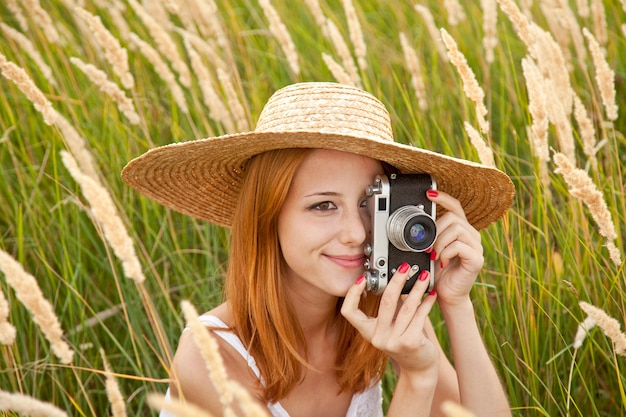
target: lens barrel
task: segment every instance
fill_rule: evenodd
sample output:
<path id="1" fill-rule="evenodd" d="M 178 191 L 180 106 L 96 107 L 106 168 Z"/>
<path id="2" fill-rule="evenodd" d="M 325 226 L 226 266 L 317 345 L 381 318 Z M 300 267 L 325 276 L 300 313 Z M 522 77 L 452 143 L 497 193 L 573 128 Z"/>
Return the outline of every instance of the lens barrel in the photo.
<path id="1" fill-rule="evenodd" d="M 435 220 L 423 210 L 423 207 L 410 205 L 401 207 L 390 216 L 387 223 L 387 236 L 389 241 L 397 248 L 402 251 L 423 252 L 432 246 L 437 236 L 437 232 Z"/>

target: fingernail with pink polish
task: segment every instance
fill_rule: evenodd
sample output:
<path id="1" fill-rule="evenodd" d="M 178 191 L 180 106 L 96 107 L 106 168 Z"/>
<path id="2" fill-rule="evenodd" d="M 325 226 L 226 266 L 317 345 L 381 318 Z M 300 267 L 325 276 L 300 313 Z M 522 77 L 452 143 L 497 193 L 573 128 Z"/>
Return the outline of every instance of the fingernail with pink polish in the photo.
<path id="1" fill-rule="evenodd" d="M 402 263 L 398 269 L 398 272 L 402 273 L 406 273 L 409 269 L 409 267 L 410 267 L 408 263 L 404 262 L 405 263 Z"/>
<path id="2" fill-rule="evenodd" d="M 430 254 L 430 259 L 431 261 L 435 260 L 437 256 L 437 252 L 433 249 L 431 253 Z"/>
<path id="3" fill-rule="evenodd" d="M 364 280 L 365 279 L 364 275 L 362 275 L 356 280 L 355 285 L 357 285 L 361 284 Z"/>
<path id="4" fill-rule="evenodd" d="M 439 195 L 438 191 L 434 190 L 428 190 L 426 193 L 426 195 L 430 198 L 435 198 Z"/>
<path id="5" fill-rule="evenodd" d="M 429 271 L 426 270 L 422 270 L 418 278 L 420 281 L 424 281 L 428 279 L 429 275 Z"/>

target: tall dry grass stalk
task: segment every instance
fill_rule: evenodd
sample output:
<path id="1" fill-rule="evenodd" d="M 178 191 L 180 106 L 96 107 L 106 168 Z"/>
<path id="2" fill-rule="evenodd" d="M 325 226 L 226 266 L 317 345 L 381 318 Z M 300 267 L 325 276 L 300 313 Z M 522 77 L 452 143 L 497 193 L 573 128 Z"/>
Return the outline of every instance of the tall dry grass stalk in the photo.
<path id="1" fill-rule="evenodd" d="M 433 16 L 430 10 L 426 6 L 419 4 L 415 4 L 414 9 L 423 19 L 430 37 L 436 48 L 440 57 L 444 62 L 448 62 L 448 56 L 444 45 L 441 39 L 441 37 Z"/>
<path id="2" fill-rule="evenodd" d="M 0 344 L 5 345 L 11 345 L 14 343 L 16 335 L 16 329 L 9 321 L 10 307 L 6 298 L 3 291 L 0 288 Z"/>
<path id="3" fill-rule="evenodd" d="M 611 339 L 613 343 L 615 353 L 626 357 L 626 335 L 622 332 L 620 323 L 614 318 L 608 315 L 605 311 L 594 305 L 581 301 L 579 304 L 582 310 L 595 321 L 596 325 L 603 331 L 605 335 Z"/>
<path id="4" fill-rule="evenodd" d="M 44 122 L 49 125 L 54 125 L 57 115 L 51 103 L 23 69 L 15 64 L 7 60 L 5 56 L 0 53 L 0 69 L 3 76 L 7 79 L 13 82 L 34 106 L 34 108 L 42 114 Z"/>
<path id="5" fill-rule="evenodd" d="M 586 18 L 590 16 L 589 0 L 576 0 L 576 8 L 580 17 Z"/>
<path id="6" fill-rule="evenodd" d="M 603 2 L 602 0 L 590 0 L 590 8 L 591 16 L 593 24 L 593 29 L 594 35 L 596 39 L 600 45 L 606 45 L 608 41 L 608 33 L 607 28 L 606 13 Z"/>
<path id="7" fill-rule="evenodd" d="M 441 410 L 446 417 L 476 417 L 476 415 L 459 404 L 449 400 L 445 400 L 441 406 Z"/>
<path id="8" fill-rule="evenodd" d="M 535 50 L 535 40 L 530 27 L 531 21 L 517 6 L 513 0 L 497 0 L 502 10 L 512 23 L 518 35 L 527 47 L 532 58 L 539 61 L 539 57 Z"/>
<path id="9" fill-rule="evenodd" d="M 483 15 L 483 38 L 482 43 L 485 54 L 485 58 L 488 63 L 493 63 L 495 56 L 494 51 L 498 44 L 497 29 L 497 4 L 496 0 L 481 0 L 480 2 Z"/>
<path id="10" fill-rule="evenodd" d="M 614 72 L 610 67 L 598 42 L 592 33 L 587 28 L 583 28 L 583 34 L 587 39 L 596 73 L 595 78 L 605 110 L 607 119 L 614 122 L 618 116 L 618 107 L 616 101 L 615 78 Z"/>
<path id="11" fill-rule="evenodd" d="M 470 124 L 468 122 L 464 122 L 464 127 L 469 137 L 472 144 L 477 151 L 481 163 L 488 166 L 495 167 L 495 162 L 494 158 L 493 151 L 486 142 L 481 136 L 479 132 Z"/>
<path id="12" fill-rule="evenodd" d="M 353 82 L 348 84 L 360 87 L 363 85 L 358 70 L 348 46 L 336 25 L 334 23 L 331 19 L 327 19 L 326 24 L 330 39 L 334 46 L 337 53 L 341 59 L 343 68 Z"/>
<path id="13" fill-rule="evenodd" d="M 198 314 L 195 308 L 189 301 L 183 300 L 181 306 L 188 328 L 192 331 L 194 340 L 206 365 L 210 378 L 219 394 L 221 403 L 224 411 L 224 416 L 235 416 L 232 409 L 233 399 L 233 395 L 229 384 L 229 378 L 221 356 L 219 350 L 219 346 L 215 338 L 211 335 L 206 327 L 199 321 Z"/>
<path id="14" fill-rule="evenodd" d="M 567 27 L 578 59 L 579 65 L 583 68 L 585 67 L 586 59 L 586 50 L 583 37 L 580 26 L 576 17 L 576 15 L 569 5 L 568 0 L 556 0 L 559 6 L 559 11 L 556 17 L 561 23 Z"/>
<path id="15" fill-rule="evenodd" d="M 241 132 L 250 130 L 250 124 L 248 120 L 246 110 L 243 104 L 240 100 L 231 78 L 231 72 L 217 68 L 217 73 L 218 79 L 221 85 L 227 100 L 236 130 Z M 235 132 L 227 132 L 231 134 Z"/>
<path id="16" fill-rule="evenodd" d="M 118 85 L 109 79 L 106 73 L 92 64 L 86 63 L 80 59 L 72 56 L 69 61 L 78 68 L 98 87 L 100 91 L 109 96 L 116 104 L 120 112 L 128 119 L 131 124 L 137 125 L 142 121 L 136 110 L 134 103 Z"/>
<path id="17" fill-rule="evenodd" d="M 426 111 L 428 108 L 428 104 L 425 83 L 421 71 L 421 67 L 419 59 L 415 50 L 409 42 L 405 33 L 401 32 L 399 35 L 400 41 L 404 56 L 406 65 L 411 77 L 411 83 L 416 97 L 418 101 L 418 106 L 421 111 Z"/>
<path id="18" fill-rule="evenodd" d="M 134 87 L 134 76 L 129 72 L 128 55 L 126 49 L 121 46 L 118 40 L 104 25 L 99 17 L 92 14 L 80 7 L 75 8 L 76 14 L 86 22 L 88 27 L 99 45 L 104 51 L 105 58 L 111 65 L 114 72 L 119 77 L 122 84 L 126 89 L 130 89 Z"/>
<path id="19" fill-rule="evenodd" d="M 61 43 L 61 38 L 54 24 L 52 19 L 46 10 L 41 7 L 39 0 L 22 0 L 24 7 L 30 14 L 33 20 L 43 31 L 48 41 L 54 44 L 57 44 Z"/>
<path id="20" fill-rule="evenodd" d="M 322 58 L 327 67 L 338 83 L 349 85 L 356 87 L 354 80 L 352 78 L 342 66 L 338 63 L 328 54 L 322 52 Z"/>
<path id="21" fill-rule="evenodd" d="M 328 30 L 326 24 L 326 17 L 323 12 L 321 8 L 319 0 L 303 0 L 309 9 L 316 23 L 320 27 L 323 37 L 329 38 Z"/>
<path id="22" fill-rule="evenodd" d="M 443 5 L 446 10 L 447 14 L 447 21 L 450 26 L 457 26 L 461 22 L 467 18 L 463 8 L 461 4 L 458 0 L 443 0 Z"/>
<path id="23" fill-rule="evenodd" d="M 114 375 L 110 365 L 106 357 L 104 350 L 100 348 L 100 354 L 102 359 L 105 372 L 106 381 L 105 384 L 107 396 L 111 405 L 113 417 L 127 417 L 126 404 L 120 388 Z"/>
<path id="24" fill-rule="evenodd" d="M 25 271 L 21 264 L 10 255 L 4 251 L 0 249 L 0 270 L 4 273 L 6 281 L 15 292 L 17 298 L 30 312 L 35 322 L 51 345 L 51 349 L 55 356 L 57 356 L 63 364 L 71 364 L 74 353 L 70 347 L 63 339 L 63 331 L 59 320 L 55 313 L 52 305 L 44 296 L 38 284 L 36 279 Z"/>
<path id="25" fill-rule="evenodd" d="M 366 56 L 367 54 L 367 48 L 360 22 L 353 3 L 352 0 L 342 0 L 343 7 L 345 12 L 348 25 L 350 39 L 353 47 L 358 66 L 363 72 L 368 68 Z"/>
<path id="26" fill-rule="evenodd" d="M 22 31 L 26 32 L 29 27 L 26 18 L 23 13 L 21 8 L 16 0 L 6 0 L 5 3 L 7 7 L 12 14 L 15 19 L 20 27 Z"/>
<path id="27" fill-rule="evenodd" d="M 129 40 L 138 48 L 140 52 L 150 63 L 159 77 L 163 80 L 170 90 L 174 100 L 183 113 L 188 113 L 188 108 L 183 90 L 176 81 L 175 75 L 174 75 L 165 61 L 161 57 L 157 50 L 152 47 L 151 45 L 144 41 L 135 33 L 131 32 L 129 35 Z"/>
<path id="28" fill-rule="evenodd" d="M 196 76 L 196 80 L 202 94 L 203 101 L 209 112 L 209 116 L 223 125 L 227 132 L 234 132 L 236 128 L 231 116 L 222 100 L 214 88 L 210 73 L 204 64 L 200 55 L 198 54 L 189 41 L 186 41 L 186 48 L 188 52 L 192 68 Z"/>
<path id="29" fill-rule="evenodd" d="M 229 44 L 227 36 L 220 19 L 220 12 L 217 5 L 214 0 L 194 0 L 194 15 L 203 35 L 206 36 L 210 33 L 216 40 L 219 47 L 226 52 L 230 54 Z"/>
<path id="30" fill-rule="evenodd" d="M 555 172 L 561 174 L 567 184 L 570 194 L 585 204 L 599 228 L 599 232 L 606 240 L 606 246 L 609 251 L 610 258 L 616 266 L 621 265 L 621 254 L 614 241 L 618 238 L 613 222 L 611 214 L 601 192 L 596 187 L 592 180 L 584 170 L 576 168 L 570 159 L 563 154 L 558 152 L 553 155 L 553 159 L 557 167 Z"/>
<path id="31" fill-rule="evenodd" d="M 176 31 L 181 34 L 186 44 L 192 45 L 195 50 L 209 62 L 210 62 L 212 66 L 226 70 L 227 69 L 227 65 L 218 52 L 219 47 L 213 39 L 205 39 L 193 33 L 179 28 L 175 28 Z"/>
<path id="32" fill-rule="evenodd" d="M 300 78 L 301 70 L 299 64 L 299 56 L 293 40 L 286 27 L 282 21 L 278 13 L 269 0 L 259 0 L 259 4 L 263 10 L 266 17 L 269 22 L 269 30 L 277 40 L 282 50 L 286 57 L 289 67 L 296 78 Z"/>
<path id="33" fill-rule="evenodd" d="M 68 148 L 78 163 L 81 170 L 95 182 L 100 183 L 100 179 L 97 166 L 89 147 L 87 141 L 83 138 L 69 121 L 59 113 L 57 112 L 54 125 L 59 129 Z"/>
<path id="34" fill-rule="evenodd" d="M 547 188 L 550 182 L 547 164 L 550 159 L 548 137 L 549 119 L 547 105 L 548 98 L 543 77 L 535 61 L 529 56 L 522 59 L 522 67 L 527 87 L 529 104 L 528 109 L 532 119 L 531 132 L 531 137 L 530 141 L 532 150 L 537 157 L 540 163 L 540 176 L 542 184 Z"/>
<path id="35" fill-rule="evenodd" d="M 489 135 L 489 123 L 487 119 L 487 109 L 484 102 L 485 96 L 484 92 L 477 81 L 474 72 L 469 66 L 465 57 L 460 51 L 455 40 L 449 34 L 446 30 L 442 28 L 441 33 L 442 39 L 448 50 L 448 56 L 450 60 L 456 68 L 462 80 L 465 94 L 470 100 L 474 102 L 478 124 L 484 135 Z"/>
<path id="36" fill-rule="evenodd" d="M 16 42 L 22 50 L 28 54 L 40 70 L 41 73 L 52 86 L 56 86 L 57 84 L 52 74 L 52 71 L 39 52 L 28 38 L 18 31 L 9 26 L 4 23 L 0 22 L 0 26 L 5 34 Z"/>
<path id="37" fill-rule="evenodd" d="M 263 407 L 256 401 L 253 398 L 249 392 L 242 386 L 234 381 L 230 381 L 230 388 L 232 392 L 234 397 L 238 400 L 238 405 L 240 406 L 246 417 L 270 417 Z"/>
<path id="38" fill-rule="evenodd" d="M 589 160 L 594 169 L 597 167 L 597 161 L 596 154 L 598 150 L 597 145 L 596 134 L 593 122 L 588 113 L 586 108 L 577 94 L 574 94 L 574 116 L 579 128 L 578 131 L 583 144 L 583 151 Z"/>
<path id="39" fill-rule="evenodd" d="M 555 90 L 556 97 L 561 103 L 563 109 L 567 117 L 571 116 L 573 103 L 572 90 L 567 62 L 562 52 L 562 49 L 549 32 L 544 30 L 533 22 L 530 29 L 534 36 L 536 52 L 539 58 L 536 62 L 539 67 L 542 71 L 543 75 L 551 80 Z"/>
<path id="40" fill-rule="evenodd" d="M 176 45 L 162 25 L 145 11 L 142 5 L 135 0 L 128 0 L 129 4 L 144 24 L 150 33 L 156 45 L 157 49 L 167 58 L 178 75 L 178 79 L 183 86 L 187 88 L 191 88 L 191 73 L 185 62 L 181 58 Z"/>
<path id="41" fill-rule="evenodd" d="M 4 391 L 0 391 L 0 411 L 13 411 L 25 417 L 68 417 L 68 414 L 52 404 L 41 401 L 29 396 L 17 393 L 12 393 Z"/>
<path id="42" fill-rule="evenodd" d="M 127 231 L 109 193 L 103 186 L 81 171 L 72 155 L 65 151 L 61 151 L 62 161 L 74 179 L 79 185 L 83 194 L 89 203 L 94 221 L 102 231 L 106 240 L 122 263 L 124 274 L 138 284 L 142 284 L 145 280 L 139 260 L 135 252 L 134 244 Z"/>

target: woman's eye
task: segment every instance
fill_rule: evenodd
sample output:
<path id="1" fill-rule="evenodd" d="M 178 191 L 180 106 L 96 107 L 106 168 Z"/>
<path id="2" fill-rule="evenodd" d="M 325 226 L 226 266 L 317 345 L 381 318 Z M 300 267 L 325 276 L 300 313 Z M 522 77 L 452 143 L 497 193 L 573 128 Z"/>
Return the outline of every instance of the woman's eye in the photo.
<path id="1" fill-rule="evenodd" d="M 331 210 L 336 208 L 335 204 L 330 201 L 326 201 L 318 203 L 317 203 L 311 206 L 310 209 L 320 211 L 326 211 Z"/>
<path id="2" fill-rule="evenodd" d="M 368 203 L 369 199 L 365 199 L 360 203 L 360 207 L 363 208 L 369 207 L 368 206 L 369 204 Z"/>

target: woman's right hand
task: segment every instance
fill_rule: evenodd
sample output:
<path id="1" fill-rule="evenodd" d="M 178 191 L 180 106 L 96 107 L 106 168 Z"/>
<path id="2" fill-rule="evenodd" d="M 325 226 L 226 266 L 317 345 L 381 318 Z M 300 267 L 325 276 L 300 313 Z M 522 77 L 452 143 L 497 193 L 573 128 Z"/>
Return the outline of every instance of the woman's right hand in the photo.
<path id="1" fill-rule="evenodd" d="M 427 272 L 418 279 L 409 294 L 403 296 L 401 292 L 409 272 L 409 265 L 405 263 L 399 267 L 382 294 L 377 317 L 369 317 L 358 307 L 361 296 L 365 290 L 365 280 L 361 278 L 349 289 L 342 306 L 341 313 L 360 333 L 367 340 L 374 346 L 384 352 L 391 358 L 398 370 L 402 379 L 415 377 L 420 379 L 420 386 L 430 379 L 436 386 L 439 358 L 439 351 L 437 347 L 428 337 L 425 331 L 425 325 L 432 307 L 437 297 L 434 292 L 424 295 L 429 283 Z"/>

